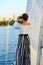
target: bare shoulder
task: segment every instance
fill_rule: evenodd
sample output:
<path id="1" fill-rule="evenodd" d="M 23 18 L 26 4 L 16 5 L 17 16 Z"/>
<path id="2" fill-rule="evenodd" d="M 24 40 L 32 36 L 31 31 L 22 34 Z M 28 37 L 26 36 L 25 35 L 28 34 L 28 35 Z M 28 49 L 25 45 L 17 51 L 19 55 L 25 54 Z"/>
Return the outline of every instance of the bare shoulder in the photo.
<path id="1" fill-rule="evenodd" d="M 29 25 L 30 25 L 30 23 L 26 24 Z"/>
<path id="2" fill-rule="evenodd" d="M 30 23 L 25 23 L 27 24 L 22 23 L 21 26 L 30 26 Z"/>

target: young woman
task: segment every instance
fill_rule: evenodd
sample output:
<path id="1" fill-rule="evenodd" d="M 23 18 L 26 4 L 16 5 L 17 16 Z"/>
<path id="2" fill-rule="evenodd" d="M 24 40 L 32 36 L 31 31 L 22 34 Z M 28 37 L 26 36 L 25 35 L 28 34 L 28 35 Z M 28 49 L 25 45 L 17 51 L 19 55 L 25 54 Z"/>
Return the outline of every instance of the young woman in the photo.
<path id="1" fill-rule="evenodd" d="M 31 65 L 30 58 L 30 41 L 29 34 L 29 30 L 30 22 L 29 24 L 28 19 L 29 15 L 28 17 L 27 13 L 24 13 L 22 16 L 23 23 L 22 23 L 20 27 L 21 27 L 21 34 L 19 36 L 18 45 L 16 55 L 17 59 L 16 57 L 16 65 Z"/>

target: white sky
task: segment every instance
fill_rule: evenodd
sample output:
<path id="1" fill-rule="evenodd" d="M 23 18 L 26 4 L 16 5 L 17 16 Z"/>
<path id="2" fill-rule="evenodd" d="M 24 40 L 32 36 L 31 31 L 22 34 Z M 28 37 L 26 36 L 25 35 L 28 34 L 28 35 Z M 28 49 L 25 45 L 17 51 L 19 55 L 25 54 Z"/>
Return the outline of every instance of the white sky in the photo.
<path id="1" fill-rule="evenodd" d="M 27 3 L 27 0 L 0 0 L 0 16 L 12 16 L 15 12 L 17 15 L 22 13 L 25 12 Z"/>

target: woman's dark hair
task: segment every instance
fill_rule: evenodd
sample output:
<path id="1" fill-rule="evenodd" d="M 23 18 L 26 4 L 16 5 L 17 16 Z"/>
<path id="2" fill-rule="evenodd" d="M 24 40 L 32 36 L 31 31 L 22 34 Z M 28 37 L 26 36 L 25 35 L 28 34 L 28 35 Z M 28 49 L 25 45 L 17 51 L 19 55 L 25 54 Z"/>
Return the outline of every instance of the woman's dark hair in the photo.
<path id="1" fill-rule="evenodd" d="M 29 14 L 25 13 L 23 14 L 22 15 L 22 19 L 26 21 L 28 20 L 28 15 Z"/>

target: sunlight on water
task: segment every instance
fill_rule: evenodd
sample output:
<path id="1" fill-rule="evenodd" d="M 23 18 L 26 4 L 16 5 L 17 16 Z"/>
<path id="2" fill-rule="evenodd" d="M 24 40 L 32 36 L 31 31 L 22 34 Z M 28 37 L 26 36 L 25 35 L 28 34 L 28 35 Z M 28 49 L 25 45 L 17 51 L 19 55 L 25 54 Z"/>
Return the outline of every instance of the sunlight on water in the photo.
<path id="1" fill-rule="evenodd" d="M 8 57 L 8 46 L 9 34 L 9 26 L 7 27 L 6 38 L 6 57 L 5 61 L 8 61 L 7 59 Z M 7 62 L 4 64 L 6 65 L 7 63 Z"/>

